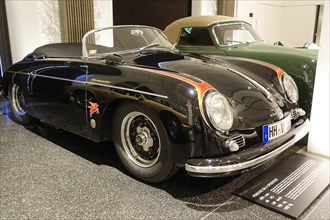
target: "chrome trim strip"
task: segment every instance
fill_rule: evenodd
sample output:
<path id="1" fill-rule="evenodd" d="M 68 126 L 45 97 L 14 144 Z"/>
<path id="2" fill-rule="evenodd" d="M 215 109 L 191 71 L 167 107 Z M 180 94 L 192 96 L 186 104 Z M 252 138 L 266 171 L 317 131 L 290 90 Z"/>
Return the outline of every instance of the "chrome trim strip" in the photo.
<path id="1" fill-rule="evenodd" d="M 4 77 L 3 76 L 4 71 L 2 65 L 2 59 L 0 54 L 0 77 Z"/>
<path id="2" fill-rule="evenodd" d="M 95 85 L 111 88 L 123 90 L 133 92 L 135 92 L 147 95 L 163 98 L 167 99 L 168 97 L 168 96 L 152 93 L 139 90 L 131 89 L 123 87 L 107 85 L 101 84 L 102 83 L 87 82 L 87 84 Z"/>
<path id="3" fill-rule="evenodd" d="M 11 71 L 7 71 L 16 74 L 20 74 L 24 75 L 33 76 L 33 80 L 36 77 L 47 78 L 49 79 L 60 80 L 74 83 L 78 83 L 88 85 L 95 85 L 109 88 L 123 90 L 131 92 L 135 92 L 147 95 L 158 97 L 166 99 L 168 98 L 168 96 L 152 93 L 139 90 L 132 89 L 118 86 L 107 85 L 99 83 L 82 81 L 74 80 L 58 77 L 48 76 L 35 74 L 33 73 L 28 73 L 17 71 L 19 72 Z"/>
<path id="4" fill-rule="evenodd" d="M 186 171 L 193 173 L 211 174 L 224 173 L 242 170 L 247 169 L 251 167 L 256 166 L 276 156 L 294 144 L 302 138 L 308 133 L 309 129 L 309 121 L 307 118 L 304 123 L 297 128 L 301 130 L 299 132 L 295 134 L 294 138 L 284 144 L 278 148 L 270 152 L 269 153 L 259 157 L 242 163 L 230 165 L 220 166 L 203 166 L 191 165 L 186 163 L 185 166 Z"/>

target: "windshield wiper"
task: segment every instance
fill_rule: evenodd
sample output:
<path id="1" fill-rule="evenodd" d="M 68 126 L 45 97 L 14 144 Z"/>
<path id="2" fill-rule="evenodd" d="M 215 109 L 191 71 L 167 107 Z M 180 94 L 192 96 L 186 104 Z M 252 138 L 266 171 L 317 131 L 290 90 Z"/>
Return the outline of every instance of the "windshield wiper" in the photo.
<path id="1" fill-rule="evenodd" d="M 140 52 L 146 49 L 159 46 L 161 45 L 158 43 L 153 43 L 155 44 L 150 44 L 146 46 L 140 48 L 139 51 Z"/>

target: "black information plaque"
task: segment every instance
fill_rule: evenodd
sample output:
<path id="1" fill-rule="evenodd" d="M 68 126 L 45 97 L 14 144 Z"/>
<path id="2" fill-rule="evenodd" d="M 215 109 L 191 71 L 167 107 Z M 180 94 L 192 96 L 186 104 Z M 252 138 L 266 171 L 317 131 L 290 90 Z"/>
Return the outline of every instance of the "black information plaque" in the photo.
<path id="1" fill-rule="evenodd" d="M 319 196 L 322 191 L 326 189 L 329 184 L 329 165 L 328 161 L 307 156 L 303 154 L 295 153 L 277 163 L 269 169 L 253 179 L 233 193 L 236 195 L 262 206 L 296 220 L 310 204 Z"/>

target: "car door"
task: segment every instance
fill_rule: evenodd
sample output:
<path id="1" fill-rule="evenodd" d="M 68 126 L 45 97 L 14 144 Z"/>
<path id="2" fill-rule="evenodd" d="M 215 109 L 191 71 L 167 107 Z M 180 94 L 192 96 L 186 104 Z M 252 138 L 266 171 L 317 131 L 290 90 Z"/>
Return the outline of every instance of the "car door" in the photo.
<path id="1" fill-rule="evenodd" d="M 47 59 L 35 61 L 34 69 L 30 72 L 30 76 L 28 80 L 28 88 L 30 95 L 30 100 L 33 114 L 39 118 L 44 122 L 48 123 L 58 128 L 61 128 L 77 134 L 88 134 L 88 127 L 86 124 L 87 104 L 85 99 L 86 87 L 86 79 L 87 75 L 86 70 L 86 66 L 83 61 L 78 59 L 62 61 L 54 59 Z"/>

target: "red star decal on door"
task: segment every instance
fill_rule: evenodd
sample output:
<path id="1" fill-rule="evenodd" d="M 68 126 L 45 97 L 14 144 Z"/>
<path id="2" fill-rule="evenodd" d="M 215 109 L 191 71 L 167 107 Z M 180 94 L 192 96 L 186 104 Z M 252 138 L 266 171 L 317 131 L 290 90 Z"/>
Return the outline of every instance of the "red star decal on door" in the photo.
<path id="1" fill-rule="evenodd" d="M 89 102 L 90 106 L 87 107 L 90 109 L 89 113 L 90 111 L 90 116 L 91 118 L 94 113 L 100 114 L 99 113 L 99 107 L 98 109 L 99 105 L 97 103 Z"/>

